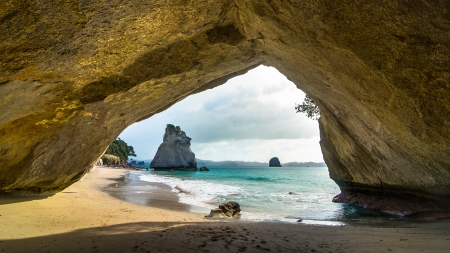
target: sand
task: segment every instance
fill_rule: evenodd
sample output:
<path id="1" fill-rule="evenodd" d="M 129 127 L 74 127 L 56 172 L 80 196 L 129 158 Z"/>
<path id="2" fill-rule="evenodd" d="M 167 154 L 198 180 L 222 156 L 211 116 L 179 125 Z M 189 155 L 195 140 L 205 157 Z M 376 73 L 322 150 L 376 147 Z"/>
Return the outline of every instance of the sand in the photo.
<path id="1" fill-rule="evenodd" d="M 374 227 L 356 226 L 324 226 L 295 223 L 218 220 L 206 220 L 203 214 L 190 213 L 185 211 L 173 211 L 130 203 L 111 196 L 100 190 L 127 172 L 126 170 L 95 167 L 79 181 L 61 192 L 46 198 L 0 198 L 0 252 L 265 252 L 269 251 L 274 252 L 450 252 L 450 222 L 446 220 L 435 222 L 410 222 L 399 225 L 385 224 Z"/>

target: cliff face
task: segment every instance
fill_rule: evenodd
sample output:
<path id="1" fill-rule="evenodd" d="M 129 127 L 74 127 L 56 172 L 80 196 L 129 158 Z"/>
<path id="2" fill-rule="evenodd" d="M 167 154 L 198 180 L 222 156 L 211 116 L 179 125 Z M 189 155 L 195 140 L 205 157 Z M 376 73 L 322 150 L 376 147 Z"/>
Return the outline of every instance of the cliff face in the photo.
<path id="1" fill-rule="evenodd" d="M 63 188 L 79 179 L 95 162 L 106 148 L 123 129 L 135 122 L 154 115 L 187 96 L 215 86 L 260 64 L 274 66 L 314 99 L 321 111 L 321 145 L 331 176 L 341 188 L 343 194 L 335 200 L 366 206 L 407 213 L 413 210 L 448 210 L 450 195 L 450 28 L 450 4 L 446 1 L 405 1 L 379 2 L 367 0 L 272 1 L 214 0 L 194 1 L 117 1 L 26 1 L 9 0 L 0 2 L 0 188 L 2 192 L 49 191 Z M 398 199 L 418 204 L 407 208 Z"/>
<path id="2" fill-rule="evenodd" d="M 163 142 L 159 147 L 155 156 L 150 165 L 150 167 L 156 170 L 168 170 L 172 169 L 177 170 L 198 170 L 195 155 L 190 148 L 191 142 L 190 144 L 191 138 L 186 136 L 185 132 L 180 129 L 168 124 L 165 131 Z"/>

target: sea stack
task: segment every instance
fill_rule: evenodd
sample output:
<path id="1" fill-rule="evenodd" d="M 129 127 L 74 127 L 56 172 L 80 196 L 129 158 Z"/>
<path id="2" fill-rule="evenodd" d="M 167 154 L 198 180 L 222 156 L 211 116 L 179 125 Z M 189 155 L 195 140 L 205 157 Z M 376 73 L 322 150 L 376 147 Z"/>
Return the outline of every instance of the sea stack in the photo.
<path id="1" fill-rule="evenodd" d="M 274 157 L 270 159 L 269 163 L 269 167 L 282 167 L 280 162 L 278 158 L 276 157 Z"/>
<path id="2" fill-rule="evenodd" d="M 185 132 L 181 130 L 179 126 L 175 126 L 171 124 L 167 124 L 163 140 L 163 142 L 159 147 L 152 162 L 151 161 L 150 167 L 155 169 L 159 171 L 164 170 L 173 170 L 196 171 L 198 170 L 195 155 L 190 148 L 191 142 L 190 144 L 191 138 L 187 136 Z"/>

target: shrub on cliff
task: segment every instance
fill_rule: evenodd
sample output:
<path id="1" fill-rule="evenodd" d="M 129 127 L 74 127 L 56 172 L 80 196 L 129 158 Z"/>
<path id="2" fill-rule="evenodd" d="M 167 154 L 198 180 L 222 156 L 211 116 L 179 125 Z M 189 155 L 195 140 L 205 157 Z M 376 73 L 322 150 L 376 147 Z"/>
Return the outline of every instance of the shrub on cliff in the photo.
<path id="1" fill-rule="evenodd" d="M 179 131 L 180 132 L 181 131 L 181 127 L 179 126 L 175 126 L 172 124 L 167 124 L 167 128 L 171 129 L 173 131 Z"/>
<path id="2" fill-rule="evenodd" d="M 103 162 L 104 165 L 116 165 L 120 164 L 120 158 L 114 155 L 108 154 L 104 154 L 101 158 Z"/>
<path id="3" fill-rule="evenodd" d="M 133 147 L 128 145 L 128 144 L 119 138 L 113 142 L 108 148 L 105 153 L 106 154 L 110 154 L 116 156 L 120 159 L 121 162 L 127 162 L 129 156 L 136 156 L 135 152 Z"/>
<path id="4" fill-rule="evenodd" d="M 305 113 L 307 117 L 312 119 L 314 120 L 318 120 L 320 117 L 320 111 L 318 107 L 312 99 L 307 95 L 306 95 L 302 104 L 296 104 L 295 108 L 297 113 L 302 112 L 300 113 Z"/>

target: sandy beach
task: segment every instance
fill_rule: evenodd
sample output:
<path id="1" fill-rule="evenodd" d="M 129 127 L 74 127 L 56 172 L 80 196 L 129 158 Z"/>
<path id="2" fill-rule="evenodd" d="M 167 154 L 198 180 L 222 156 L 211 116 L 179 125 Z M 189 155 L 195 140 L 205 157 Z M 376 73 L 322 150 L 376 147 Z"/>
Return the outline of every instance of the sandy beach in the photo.
<path id="1" fill-rule="evenodd" d="M 127 170 L 95 167 L 78 182 L 59 193 L 45 198 L 29 197 L 0 197 L 0 252 L 265 252 L 269 251 L 274 252 L 448 252 L 450 245 L 450 222 L 446 220 L 435 222 L 410 222 L 399 225 L 385 224 L 369 227 L 359 225 L 333 226 L 310 225 L 298 223 L 266 222 L 205 219 L 203 214 L 180 211 L 174 211 L 130 203 L 110 196 L 101 189 L 113 183 L 127 172 Z"/>

